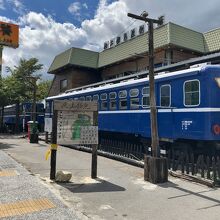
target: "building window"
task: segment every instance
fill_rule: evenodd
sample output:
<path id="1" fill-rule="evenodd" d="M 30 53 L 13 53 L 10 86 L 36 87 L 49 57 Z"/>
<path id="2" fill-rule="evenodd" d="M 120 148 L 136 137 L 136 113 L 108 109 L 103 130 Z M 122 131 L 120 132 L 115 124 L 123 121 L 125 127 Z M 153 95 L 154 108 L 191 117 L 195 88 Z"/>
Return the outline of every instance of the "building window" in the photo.
<path id="1" fill-rule="evenodd" d="M 149 87 L 144 87 L 142 90 L 142 97 L 143 95 L 142 100 L 142 107 L 145 108 L 149 107 L 150 105 L 150 100 L 149 95 L 150 97 L 149 92 Z"/>
<path id="2" fill-rule="evenodd" d="M 67 85 L 68 85 L 67 83 L 67 79 L 64 79 L 60 81 L 60 92 L 63 92 L 67 90 Z"/>
<path id="3" fill-rule="evenodd" d="M 171 86 L 169 85 L 162 85 L 160 88 L 160 106 L 165 107 L 169 107 L 171 104 Z"/>
<path id="4" fill-rule="evenodd" d="M 187 106 L 198 106 L 200 103 L 200 84 L 199 80 L 191 80 L 189 81 L 185 81 L 184 84 L 184 105 Z"/>

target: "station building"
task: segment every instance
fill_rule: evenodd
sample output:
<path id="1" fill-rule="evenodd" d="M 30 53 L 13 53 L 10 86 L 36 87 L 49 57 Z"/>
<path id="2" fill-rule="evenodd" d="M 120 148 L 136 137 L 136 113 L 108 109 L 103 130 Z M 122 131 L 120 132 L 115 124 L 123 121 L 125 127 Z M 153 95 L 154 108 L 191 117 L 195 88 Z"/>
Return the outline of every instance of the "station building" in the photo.
<path id="1" fill-rule="evenodd" d="M 104 43 L 104 51 L 98 52 L 73 47 L 56 56 L 53 61 L 48 71 L 49 74 L 53 74 L 54 78 L 48 96 L 54 96 L 67 90 L 106 80 L 110 81 L 116 78 L 124 78 L 138 74 L 145 73 L 148 71 L 148 34 L 145 26 L 141 25 L 141 26 L 123 34 L 123 35 Z M 168 23 L 154 29 L 155 71 L 155 72 L 164 71 L 176 70 L 185 68 L 192 64 L 204 62 L 220 63 L 220 28 L 203 33 L 172 23 Z"/>

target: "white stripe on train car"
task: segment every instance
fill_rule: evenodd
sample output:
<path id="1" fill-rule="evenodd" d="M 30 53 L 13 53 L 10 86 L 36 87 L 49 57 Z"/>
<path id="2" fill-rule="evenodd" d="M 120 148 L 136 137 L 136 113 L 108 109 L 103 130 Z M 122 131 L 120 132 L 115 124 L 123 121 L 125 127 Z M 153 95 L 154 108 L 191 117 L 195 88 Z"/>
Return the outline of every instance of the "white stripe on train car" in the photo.
<path id="1" fill-rule="evenodd" d="M 179 109 L 171 108 L 169 109 L 158 109 L 158 112 L 161 113 L 178 112 L 220 112 L 220 108 L 181 108 Z M 134 113 L 150 113 L 150 109 L 146 110 L 123 110 L 107 111 L 99 111 L 99 114 L 111 114 Z M 46 116 L 54 115 L 52 113 L 45 113 Z"/>
<path id="2" fill-rule="evenodd" d="M 220 112 L 220 108 L 183 108 L 177 109 L 171 108 L 173 109 L 158 109 L 158 112 L 161 113 L 178 112 Z M 129 113 L 150 113 L 150 109 L 146 110 L 124 110 L 108 111 L 99 111 L 99 114 L 115 114 L 126 113 L 124 114 Z"/>

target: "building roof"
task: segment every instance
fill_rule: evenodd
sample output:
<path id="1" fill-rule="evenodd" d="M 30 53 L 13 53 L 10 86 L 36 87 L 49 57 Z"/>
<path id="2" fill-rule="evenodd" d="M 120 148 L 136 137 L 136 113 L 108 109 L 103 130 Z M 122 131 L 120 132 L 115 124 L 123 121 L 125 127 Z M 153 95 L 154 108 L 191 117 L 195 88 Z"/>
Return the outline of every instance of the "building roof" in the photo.
<path id="1" fill-rule="evenodd" d="M 53 73 L 54 71 L 66 66 L 71 65 L 90 68 L 99 68 L 107 66 L 133 57 L 138 54 L 142 54 L 148 52 L 148 33 L 143 33 L 145 34 L 140 35 L 125 42 L 121 43 L 114 47 L 104 50 L 100 53 L 92 51 L 76 48 L 72 48 L 56 56 L 48 71 L 49 73 Z M 220 50 L 220 28 L 208 32 L 204 34 L 181 26 L 170 22 L 166 24 L 159 27 L 154 30 L 154 48 L 156 49 L 173 46 L 185 49 L 196 52 L 202 54 L 208 53 L 212 53 Z"/>
<path id="2" fill-rule="evenodd" d="M 50 73 L 54 72 L 54 71 L 64 67 L 72 65 L 81 67 L 92 68 L 97 68 L 98 60 L 99 53 L 97 52 L 92 51 L 79 48 L 70 48 L 62 53 L 57 55 L 54 59 L 48 71 Z"/>

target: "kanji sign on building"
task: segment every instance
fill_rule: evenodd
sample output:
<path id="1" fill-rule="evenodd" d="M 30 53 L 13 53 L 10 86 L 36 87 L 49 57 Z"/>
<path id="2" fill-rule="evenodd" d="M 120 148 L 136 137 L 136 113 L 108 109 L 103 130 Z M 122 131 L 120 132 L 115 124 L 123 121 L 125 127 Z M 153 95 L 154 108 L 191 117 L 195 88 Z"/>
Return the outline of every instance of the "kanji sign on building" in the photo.
<path id="1" fill-rule="evenodd" d="M 3 22 L 0 21 L 0 45 L 5 46 L 14 47 L 12 48 L 17 48 L 19 45 L 19 26 L 14 24 Z"/>

